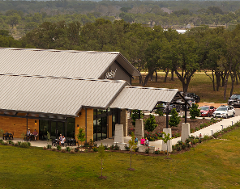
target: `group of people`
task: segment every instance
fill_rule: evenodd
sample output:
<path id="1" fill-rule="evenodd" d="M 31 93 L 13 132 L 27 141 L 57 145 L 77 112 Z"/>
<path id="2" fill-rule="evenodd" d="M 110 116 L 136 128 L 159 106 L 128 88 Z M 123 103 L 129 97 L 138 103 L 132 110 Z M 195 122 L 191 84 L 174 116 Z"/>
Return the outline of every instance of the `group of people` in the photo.
<path id="1" fill-rule="evenodd" d="M 142 139 L 140 141 L 141 145 L 149 146 L 149 141 L 147 137 L 146 136 L 145 140 L 143 136 Z M 138 139 L 136 136 L 135 138 L 135 142 L 137 145 L 138 141 Z"/>
<path id="2" fill-rule="evenodd" d="M 33 137 L 34 135 L 35 141 L 36 141 L 38 134 L 37 130 L 35 129 L 33 133 L 31 133 L 30 128 L 28 128 L 26 136 L 27 136 L 27 140 L 30 140 L 32 135 Z"/>
<path id="3" fill-rule="evenodd" d="M 65 146 L 64 145 L 64 141 L 65 143 L 66 139 L 62 134 L 60 134 L 59 139 L 59 145 Z"/>
<path id="4" fill-rule="evenodd" d="M 147 137 L 146 136 L 145 140 L 143 136 L 140 142 L 141 142 L 141 145 L 149 146 L 149 141 Z"/>

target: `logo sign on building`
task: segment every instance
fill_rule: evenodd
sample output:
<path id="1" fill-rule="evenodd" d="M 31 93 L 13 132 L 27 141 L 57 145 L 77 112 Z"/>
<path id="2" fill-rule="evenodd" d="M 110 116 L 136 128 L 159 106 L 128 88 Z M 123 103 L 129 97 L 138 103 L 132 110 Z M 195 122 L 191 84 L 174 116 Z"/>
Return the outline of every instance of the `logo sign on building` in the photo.
<path id="1" fill-rule="evenodd" d="M 111 70 L 111 71 L 106 73 L 105 78 L 106 79 L 111 79 L 115 78 L 116 73 L 117 69 L 116 67 L 115 71 Z"/>

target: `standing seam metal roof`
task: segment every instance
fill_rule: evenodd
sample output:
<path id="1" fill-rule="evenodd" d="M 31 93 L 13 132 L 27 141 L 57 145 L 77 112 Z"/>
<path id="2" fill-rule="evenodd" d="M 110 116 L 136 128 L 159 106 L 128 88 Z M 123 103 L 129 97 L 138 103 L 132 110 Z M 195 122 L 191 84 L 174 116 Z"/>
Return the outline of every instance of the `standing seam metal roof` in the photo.
<path id="1" fill-rule="evenodd" d="M 77 51 L 64 51 L 54 50 L 32 49 L 24 49 L 4 48 L 0 48 L 0 63 L 1 73 L 12 73 L 19 74 L 40 75 L 48 76 L 65 77 L 70 77 L 95 78 L 99 78 L 116 59 L 131 75 L 136 76 L 140 75 L 138 71 L 118 52 L 99 52 Z"/>
<path id="2" fill-rule="evenodd" d="M 111 101 L 122 88 L 127 85 L 127 81 L 122 81 L 100 80 L 97 81 L 85 80 L 65 79 L 57 78 L 58 79 L 30 77 L 0 75 L 0 109 L 17 111 L 28 112 L 46 113 L 55 114 L 59 114 L 73 116 L 77 116 L 79 109 L 83 106 L 102 108 L 106 109 Z"/>
<path id="3" fill-rule="evenodd" d="M 173 98 L 174 98 L 178 91 L 177 89 L 154 88 L 141 87 L 126 86 L 114 101 L 110 106 L 110 108 L 130 109 L 143 110 L 152 111 L 158 102 L 171 102 Z"/>

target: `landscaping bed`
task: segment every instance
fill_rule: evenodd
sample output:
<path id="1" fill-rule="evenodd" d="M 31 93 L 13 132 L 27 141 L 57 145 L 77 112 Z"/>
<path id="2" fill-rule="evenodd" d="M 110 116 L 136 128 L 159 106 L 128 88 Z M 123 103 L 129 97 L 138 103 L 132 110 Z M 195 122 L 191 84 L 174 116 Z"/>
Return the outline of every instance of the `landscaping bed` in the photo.
<path id="1" fill-rule="evenodd" d="M 145 136 L 150 136 L 163 131 L 163 128 L 166 128 L 166 117 L 164 116 L 156 116 L 155 118 L 158 126 L 156 127 L 152 133 L 148 133 L 145 129 Z M 190 124 L 190 128 L 191 132 L 194 132 L 200 129 L 200 125 L 206 125 L 211 121 L 207 119 L 190 119 L 188 118 L 186 122 Z M 181 120 L 177 127 L 172 127 L 172 133 L 173 137 L 177 137 L 180 136 L 182 128 L 182 123 L 185 123 L 185 118 L 180 118 Z M 135 127 L 132 124 L 131 119 L 129 119 L 128 122 L 128 130 L 130 134 L 133 131 L 135 131 Z M 148 115 L 144 115 L 144 120 L 148 118 L 150 117 Z"/>

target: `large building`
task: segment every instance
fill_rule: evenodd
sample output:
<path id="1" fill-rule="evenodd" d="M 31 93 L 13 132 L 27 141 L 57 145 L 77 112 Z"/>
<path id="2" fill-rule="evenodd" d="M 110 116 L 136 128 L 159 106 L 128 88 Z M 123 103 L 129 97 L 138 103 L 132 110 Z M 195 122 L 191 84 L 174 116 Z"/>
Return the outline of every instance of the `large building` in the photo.
<path id="1" fill-rule="evenodd" d="M 76 138 L 79 127 L 85 130 L 87 143 L 91 139 L 95 141 L 113 137 L 115 129 L 115 124 L 123 124 L 124 131 L 124 135 L 127 136 L 127 110 L 135 109 L 152 111 L 159 102 L 171 102 L 173 98 L 177 95 L 178 91 L 174 89 L 148 88 L 131 86 L 132 78 L 141 75 L 122 54 L 118 52 L 103 52 L 63 50 L 26 49 L 8 48 L 0 48 L 0 128 L 7 132 L 14 133 L 14 138 L 20 138 L 24 135 L 29 127 L 32 133 L 35 128 L 39 134 L 39 140 L 45 140 L 47 137 L 47 130 L 50 134 L 52 139 L 58 138 L 60 133 L 64 135 L 68 138 Z"/>

